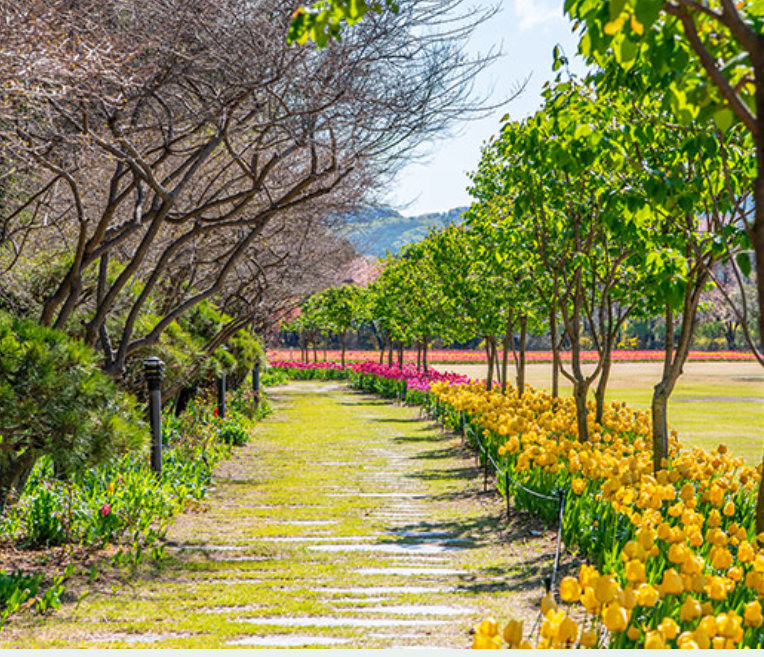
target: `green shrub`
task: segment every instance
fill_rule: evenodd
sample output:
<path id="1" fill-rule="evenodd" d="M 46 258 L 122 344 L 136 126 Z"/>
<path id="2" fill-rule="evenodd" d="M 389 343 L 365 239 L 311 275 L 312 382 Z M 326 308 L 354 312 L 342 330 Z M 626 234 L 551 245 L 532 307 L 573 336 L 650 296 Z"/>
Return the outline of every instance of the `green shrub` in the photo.
<path id="1" fill-rule="evenodd" d="M 11 495 L 21 490 L 39 458 L 46 455 L 52 459 L 58 478 L 68 477 L 82 469 L 136 449 L 144 444 L 147 432 L 133 399 L 117 389 L 113 381 L 99 370 L 97 353 L 59 332 L 41 326 L 32 321 L 16 319 L 5 313 L 0 313 L 0 448 L 0 510 L 4 507 Z"/>
<path id="2" fill-rule="evenodd" d="M 238 446 L 244 445 L 248 441 L 249 435 L 245 428 L 236 420 L 223 420 L 220 425 L 218 432 L 220 440 L 227 445 Z"/>

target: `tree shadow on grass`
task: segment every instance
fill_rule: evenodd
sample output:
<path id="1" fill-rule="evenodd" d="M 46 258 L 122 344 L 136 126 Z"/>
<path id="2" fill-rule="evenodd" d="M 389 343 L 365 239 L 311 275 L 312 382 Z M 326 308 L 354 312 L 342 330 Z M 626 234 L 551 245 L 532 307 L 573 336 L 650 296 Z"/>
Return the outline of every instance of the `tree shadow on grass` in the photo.
<path id="1" fill-rule="evenodd" d="M 425 481 L 453 481 L 460 480 L 469 481 L 477 479 L 480 475 L 481 471 L 473 467 L 461 467 L 463 468 L 440 469 L 412 472 L 407 473 L 403 475 L 404 479 L 415 479 Z"/>

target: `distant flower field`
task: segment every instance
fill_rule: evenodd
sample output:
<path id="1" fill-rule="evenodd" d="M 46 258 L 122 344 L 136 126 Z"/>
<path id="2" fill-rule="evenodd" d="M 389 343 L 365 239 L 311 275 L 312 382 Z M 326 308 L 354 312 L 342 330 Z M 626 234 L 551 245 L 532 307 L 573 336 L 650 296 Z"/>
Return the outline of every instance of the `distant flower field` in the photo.
<path id="1" fill-rule="evenodd" d="M 428 362 L 435 364 L 477 364 L 486 363 L 485 352 L 477 350 L 433 350 L 428 352 Z M 698 362 L 742 362 L 755 360 L 752 353 L 741 351 L 691 351 L 688 360 Z M 665 353 L 661 350 L 615 350 L 613 354 L 613 360 L 623 362 L 661 362 Z M 379 351 L 355 350 L 346 352 L 346 363 L 378 361 Z M 268 351 L 269 361 L 298 361 L 300 356 L 299 349 L 277 349 Z M 552 363 L 552 351 L 527 351 L 527 363 Z M 317 354 L 319 362 L 325 361 L 333 363 L 341 361 L 341 352 L 337 350 L 319 350 Z M 404 351 L 404 363 L 417 363 L 417 351 Z M 593 362 L 599 358 L 596 351 L 582 352 L 582 361 Z M 561 352 L 563 360 L 570 361 L 570 352 Z"/>

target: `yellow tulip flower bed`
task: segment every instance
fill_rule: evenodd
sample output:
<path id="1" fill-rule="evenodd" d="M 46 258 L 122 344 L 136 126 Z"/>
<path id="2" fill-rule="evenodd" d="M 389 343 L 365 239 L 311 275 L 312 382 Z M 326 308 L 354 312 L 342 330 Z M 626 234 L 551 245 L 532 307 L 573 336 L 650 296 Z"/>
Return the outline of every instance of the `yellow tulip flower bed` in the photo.
<path id="1" fill-rule="evenodd" d="M 554 519 L 558 508 L 524 492 L 522 487 L 548 495 L 567 491 L 561 530 L 566 546 L 587 556 L 593 565 L 583 565 L 577 577 L 566 577 L 560 582 L 559 596 L 549 595 L 543 600 L 538 633 L 529 638 L 520 622 L 510 621 L 503 628 L 489 618 L 475 628 L 474 648 L 529 647 L 545 648 L 599 647 L 622 648 L 719 648 L 760 647 L 764 638 L 761 599 L 764 589 L 764 536 L 756 537 L 754 510 L 760 471 L 743 465 L 722 446 L 712 450 L 683 450 L 673 433 L 667 469 L 653 473 L 650 414 L 615 403 L 608 406 L 601 423 L 594 423 L 594 408 L 589 418 L 591 440 L 578 441 L 574 402 L 530 389 L 519 399 L 515 391 L 487 391 L 481 383 L 456 386 L 445 382 L 432 385 L 431 410 L 450 426 L 476 431 L 498 464 L 519 484 L 509 487 L 515 504 Z"/>

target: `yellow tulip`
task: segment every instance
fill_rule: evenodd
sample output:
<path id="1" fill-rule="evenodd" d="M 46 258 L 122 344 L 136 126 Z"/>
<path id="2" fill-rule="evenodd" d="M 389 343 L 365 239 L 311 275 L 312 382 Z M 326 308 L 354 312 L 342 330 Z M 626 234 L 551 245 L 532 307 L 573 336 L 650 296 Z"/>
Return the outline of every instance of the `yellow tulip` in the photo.
<path id="1" fill-rule="evenodd" d="M 689 596 L 684 602 L 680 608 L 679 617 L 682 622 L 689 622 L 701 617 L 702 613 L 701 603 L 691 596 Z"/>
<path id="2" fill-rule="evenodd" d="M 666 644 L 664 639 L 662 635 L 657 631 L 651 631 L 646 634 L 644 649 L 662 649 L 666 648 Z"/>
<path id="3" fill-rule="evenodd" d="M 517 647 L 522 642 L 523 634 L 523 621 L 511 620 L 505 626 L 503 634 L 504 640 L 512 647 Z"/>
<path id="4" fill-rule="evenodd" d="M 677 623 L 672 618 L 668 617 L 664 618 L 658 626 L 658 630 L 661 634 L 666 640 L 673 640 L 678 635 L 679 631 L 679 627 Z"/>
<path id="5" fill-rule="evenodd" d="M 754 600 L 747 605 L 744 611 L 744 617 L 745 625 L 749 627 L 753 627 L 757 628 L 761 626 L 764 621 L 764 617 L 762 615 L 762 608 L 761 604 L 758 600 Z"/>
<path id="6" fill-rule="evenodd" d="M 622 632 L 627 628 L 630 617 L 630 612 L 626 609 L 616 602 L 607 605 L 603 610 L 602 616 L 603 622 L 607 629 L 612 632 Z"/>
<path id="7" fill-rule="evenodd" d="M 637 584 L 645 581 L 646 579 L 645 567 L 643 563 L 633 559 L 626 564 L 624 573 L 627 580 L 632 583 Z"/>
<path id="8" fill-rule="evenodd" d="M 580 645 L 585 648 L 593 648 L 597 645 L 598 639 L 597 633 L 593 630 L 589 629 L 582 632 L 580 641 Z"/>
<path id="9" fill-rule="evenodd" d="M 602 604 L 607 604 L 611 602 L 615 599 L 616 595 L 620 588 L 614 578 L 610 575 L 602 575 L 597 580 L 594 586 L 595 595 L 598 601 Z"/>
<path id="10" fill-rule="evenodd" d="M 581 597 L 581 587 L 577 579 L 568 576 L 563 579 L 560 584 L 560 596 L 563 601 L 567 603 L 576 603 Z"/>
<path id="11" fill-rule="evenodd" d="M 660 588 L 662 594 L 665 595 L 669 594 L 678 595 L 684 592 L 684 585 L 681 577 L 674 568 L 664 571 L 663 578 Z"/>

